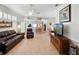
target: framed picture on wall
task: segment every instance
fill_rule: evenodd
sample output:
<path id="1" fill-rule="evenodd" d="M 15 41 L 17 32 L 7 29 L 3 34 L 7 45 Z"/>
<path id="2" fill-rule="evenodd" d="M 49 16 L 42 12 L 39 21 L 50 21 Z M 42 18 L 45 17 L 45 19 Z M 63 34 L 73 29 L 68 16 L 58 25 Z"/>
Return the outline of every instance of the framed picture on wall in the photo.
<path id="1" fill-rule="evenodd" d="M 12 27 L 12 23 L 13 22 L 9 21 L 0 20 L 0 28 L 5 28 Z"/>
<path id="2" fill-rule="evenodd" d="M 59 12 L 59 20 L 61 23 L 66 22 L 70 22 L 71 20 L 71 5 L 69 5 L 67 6 L 61 10 Z"/>

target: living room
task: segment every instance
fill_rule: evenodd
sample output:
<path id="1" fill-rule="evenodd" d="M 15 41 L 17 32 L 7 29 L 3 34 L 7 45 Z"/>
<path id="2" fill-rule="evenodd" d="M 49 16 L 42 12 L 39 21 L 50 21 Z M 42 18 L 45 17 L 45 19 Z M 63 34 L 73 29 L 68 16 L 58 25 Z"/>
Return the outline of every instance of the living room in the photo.
<path id="1" fill-rule="evenodd" d="M 0 4 L 0 20 L 1 18 L 0 23 L 0 54 L 9 55 L 78 55 L 79 53 L 79 45 L 78 47 L 79 42 L 78 37 L 79 39 L 78 32 L 79 34 L 78 27 L 78 23 L 79 25 L 78 20 L 79 22 L 78 18 L 79 12 L 78 13 L 79 8 L 79 5 L 77 4 Z"/>
<path id="2" fill-rule="evenodd" d="M 28 55 L 28 54 L 53 54 L 53 53 L 51 53 L 51 50 L 47 50 L 47 49 L 51 49 L 49 47 L 50 44 L 49 44 L 50 40 L 48 40 L 49 39 L 49 36 L 47 38 L 44 38 L 44 39 L 47 39 L 46 41 L 43 40 L 39 41 L 40 39 L 43 39 L 43 35 L 45 37 L 45 35 L 49 35 L 47 33 L 44 33 L 47 32 L 50 29 L 50 23 L 55 21 L 54 20 L 52 20 L 52 17 L 48 18 L 47 17 L 36 17 L 37 16 L 31 15 L 27 17 L 27 16 L 24 17 L 24 16 L 16 12 L 18 12 L 17 10 L 16 11 L 14 9 L 16 9 L 17 8 L 18 9 L 19 7 L 24 7 L 25 8 L 25 6 L 27 7 L 28 6 L 30 9 L 28 10 L 28 14 L 33 10 L 31 10 L 32 8 L 36 8 L 35 5 L 32 4 L 23 4 L 21 5 L 21 4 L 18 5 L 18 4 L 11 4 L 9 5 L 9 4 L 6 4 L 4 5 L 4 4 L 1 4 L 0 7 L 1 8 L 0 15 L 1 15 L 1 20 L 0 21 L 1 24 L 0 24 L 0 27 L 1 29 L 0 29 L 1 36 L 0 36 L 1 37 L 1 48 L 0 48 L 0 52 L 1 54 L 10 54 L 10 55 L 13 55 L 13 54 L 22 54 L 23 55 L 24 54 Z M 20 47 L 18 47 L 17 48 L 15 46 L 18 46 L 16 45 L 18 43 L 19 46 L 20 43 L 17 42 L 21 41 L 22 40 L 22 42 L 23 42 L 24 40 L 22 40 L 22 39 L 28 39 L 28 41 L 30 41 L 32 43 L 32 41 L 35 42 L 35 44 L 31 44 L 35 46 L 37 45 L 38 46 L 37 44 L 37 41 L 38 43 L 41 44 L 42 41 L 43 45 L 44 45 L 43 48 L 42 48 L 42 46 L 40 45 L 40 48 L 39 49 L 36 49 L 38 53 L 35 53 L 36 52 L 35 49 L 34 49 L 34 53 L 32 53 L 33 50 L 30 50 L 31 47 L 29 48 L 29 45 L 28 42 L 25 42 L 25 44 L 27 44 L 28 47 L 27 48 L 23 48 L 23 46 L 25 47 L 25 45 L 23 43 L 21 43 L 23 46 L 21 46 L 22 47 L 22 50 L 20 50 L 21 53 L 18 52 L 16 53 L 15 50 L 18 51 L 18 49 L 20 49 Z M 30 34 L 28 34 L 29 32 L 27 32 L 27 30 L 28 28 L 32 28 L 33 32 L 30 33 Z M 12 38 L 16 40 L 19 40 L 15 43 L 15 41 L 14 40 L 10 40 L 9 41 L 7 40 L 7 43 L 3 42 L 6 41 L 6 39 L 12 39 Z M 41 5 L 37 5 L 39 9 L 39 7 L 41 7 Z M 7 48 L 5 48 L 5 45 L 9 46 Z M 50 5 L 47 5 L 47 7 L 46 8 L 49 7 Z M 39 51 L 41 48 L 43 49 L 39 52 Z M 30 51 L 28 52 L 27 49 L 29 49 Z M 42 37 L 42 38 L 38 39 L 39 37 Z M 46 49 L 46 51 L 44 52 L 44 49 Z M 42 4 L 43 7 L 42 8 L 45 6 Z M 33 12 L 38 13 L 36 11 Z M 44 44 L 44 42 L 48 42 Z M 38 48 L 38 47 L 34 47 L 34 48 Z M 24 49 L 26 49 L 25 51 L 23 51 Z M 46 46 L 47 44 L 48 43 L 48 46 Z M 14 51 L 15 53 L 11 52 Z M 8 22 L 11 22 L 8 24 Z M 5 38 L 5 36 L 8 36 Z M 21 39 L 18 39 L 18 38 L 21 38 Z M 34 39 L 31 41 L 31 39 Z M 45 45 L 46 47 L 44 48 Z M 13 8 L 13 6 L 15 7 Z M 50 19 L 49 21 L 48 19 Z M 18 37 L 17 39 L 16 37 Z M 36 41 L 35 39 L 37 39 Z M 13 43 L 15 43 L 14 45 Z M 11 47 L 9 47 L 11 45 Z M 19 36 L 16 35 L 19 35 Z M 18 6 L 16 7 L 16 6 Z M 2 35 L 2 34 L 4 34 Z M 40 35 L 40 34 L 42 34 Z M 10 42 L 10 41 L 12 41 Z M 6 44 L 4 45 L 4 44 Z M 13 48 L 15 48 L 13 49 Z M 45 5 L 46 6 L 46 5 Z M 51 8 L 51 7 L 50 7 Z M 13 9 L 12 8 L 13 8 Z M 28 8 L 27 9 L 28 9 Z M 26 10 L 26 9 L 25 9 Z M 42 9 L 43 10 L 43 9 Z M 28 31 L 29 31 L 29 30 Z M 15 38 L 16 38 L 16 39 Z M 48 38 L 48 39 L 47 39 Z M 30 39 L 30 40 L 29 39 Z M 34 40 L 35 40 L 35 41 Z M 13 45 L 12 44 L 13 44 Z M 13 47 L 14 46 L 14 47 Z M 33 49 L 33 48 L 32 48 Z M 25 53 L 24 52 L 25 52 Z M 46 52 L 46 53 L 45 53 Z"/>

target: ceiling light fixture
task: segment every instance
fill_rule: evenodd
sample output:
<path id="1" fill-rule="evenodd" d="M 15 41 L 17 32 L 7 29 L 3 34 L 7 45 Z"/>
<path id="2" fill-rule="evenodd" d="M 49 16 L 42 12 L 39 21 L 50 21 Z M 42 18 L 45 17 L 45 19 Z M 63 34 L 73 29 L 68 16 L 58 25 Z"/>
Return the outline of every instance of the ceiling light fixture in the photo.
<path id="1" fill-rule="evenodd" d="M 32 9 L 29 13 L 30 16 L 33 15 L 33 11 Z"/>
<path id="2" fill-rule="evenodd" d="M 32 16 L 34 14 L 40 14 L 40 12 L 37 12 L 35 8 L 34 10 L 34 5 L 32 4 L 30 5 L 31 9 L 29 12 L 29 16 Z"/>
<path id="3" fill-rule="evenodd" d="M 32 16 L 34 12 L 33 6 L 35 5 L 31 4 L 30 3 L 31 10 L 29 12 L 29 16 Z"/>

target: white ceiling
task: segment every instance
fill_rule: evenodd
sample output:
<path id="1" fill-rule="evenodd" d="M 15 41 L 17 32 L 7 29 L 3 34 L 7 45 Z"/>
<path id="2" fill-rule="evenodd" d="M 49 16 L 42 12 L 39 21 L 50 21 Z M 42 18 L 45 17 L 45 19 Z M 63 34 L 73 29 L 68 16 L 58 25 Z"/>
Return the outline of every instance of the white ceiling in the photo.
<path id="1" fill-rule="evenodd" d="M 57 9 L 56 8 L 55 4 L 33 4 L 33 8 L 38 12 L 40 12 L 40 14 L 35 14 L 32 16 L 43 17 L 52 17 L 53 15 L 53 10 Z M 29 16 L 29 11 L 30 13 L 31 8 L 30 4 L 6 4 L 4 5 L 11 9 L 20 14 L 24 16 Z"/>

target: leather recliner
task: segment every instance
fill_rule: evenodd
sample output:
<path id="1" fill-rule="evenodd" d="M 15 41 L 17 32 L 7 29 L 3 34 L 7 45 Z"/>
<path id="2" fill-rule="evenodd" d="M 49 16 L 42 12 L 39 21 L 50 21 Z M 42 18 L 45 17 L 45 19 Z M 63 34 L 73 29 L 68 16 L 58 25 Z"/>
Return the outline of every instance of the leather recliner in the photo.
<path id="1" fill-rule="evenodd" d="M 27 28 L 27 38 L 30 39 L 28 38 L 33 38 L 34 37 L 34 33 L 32 29 L 33 28 Z"/>

